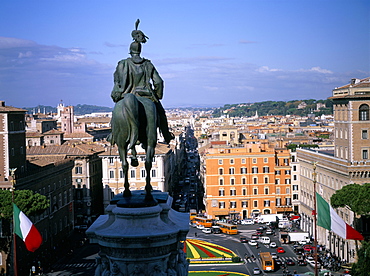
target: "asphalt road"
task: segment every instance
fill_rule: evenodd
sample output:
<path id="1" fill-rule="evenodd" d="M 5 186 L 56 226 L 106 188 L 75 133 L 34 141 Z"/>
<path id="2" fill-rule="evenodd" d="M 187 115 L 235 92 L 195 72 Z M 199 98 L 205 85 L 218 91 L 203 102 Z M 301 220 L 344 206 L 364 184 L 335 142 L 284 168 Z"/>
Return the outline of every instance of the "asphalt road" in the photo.
<path id="1" fill-rule="evenodd" d="M 187 237 L 192 238 L 205 240 L 228 248 L 233 251 L 242 258 L 246 255 L 250 257 L 247 261 L 245 260 L 243 264 L 221 265 L 216 265 L 212 264 L 206 265 L 190 265 L 190 271 L 211 270 L 215 270 L 237 272 L 253 275 L 253 268 L 258 266 L 261 270 L 261 264 L 257 255 L 261 252 L 276 252 L 276 248 L 271 248 L 260 243 L 258 249 L 254 246 L 251 246 L 247 243 L 240 243 L 240 237 L 246 237 L 249 241 L 251 236 L 260 225 L 256 224 L 257 225 L 238 225 L 239 232 L 237 235 L 215 234 L 204 234 L 201 230 L 191 227 Z M 278 239 L 278 233 L 276 237 L 269 235 L 272 242 L 276 242 L 278 246 L 282 246 L 286 252 L 277 254 L 282 261 L 289 259 L 291 259 L 297 263 L 297 256 L 293 251 L 291 245 L 281 245 Z M 293 273 L 295 269 L 299 275 L 307 272 L 312 272 L 315 270 L 310 265 L 304 266 L 298 266 L 297 264 L 293 266 L 288 266 L 288 270 Z M 280 268 L 267 275 L 271 276 L 282 276 L 284 271 Z M 253 255 L 255 259 L 252 258 Z"/>

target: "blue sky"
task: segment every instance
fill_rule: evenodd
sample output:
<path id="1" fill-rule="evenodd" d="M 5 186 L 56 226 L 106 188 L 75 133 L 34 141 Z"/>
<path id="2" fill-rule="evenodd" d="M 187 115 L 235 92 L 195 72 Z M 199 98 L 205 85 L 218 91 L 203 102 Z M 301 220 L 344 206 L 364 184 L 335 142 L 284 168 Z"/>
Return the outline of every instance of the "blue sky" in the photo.
<path id="1" fill-rule="evenodd" d="M 128 57 L 128 47 L 132 40 L 131 35 L 138 17 L 141 21 L 139 28 L 150 38 L 143 46 L 142 56 L 152 61 L 165 82 L 164 98 L 162 102 L 165 108 L 192 106 L 220 106 L 225 104 L 253 102 L 272 100 L 323 99 L 330 97 L 333 88 L 347 84 L 351 78 L 364 78 L 370 76 L 370 1 L 366 0 L 230 0 L 226 1 L 216 0 L 171 0 L 141 1 L 111 0 L 100 1 L 94 0 L 40 0 L 30 1 L 13 0 L 0 2 L 0 100 L 5 100 L 7 105 L 26 107 L 41 105 L 56 106 L 61 100 L 68 105 L 87 104 L 107 106 L 113 106 L 110 94 L 113 84 L 113 73 L 118 61 Z"/>

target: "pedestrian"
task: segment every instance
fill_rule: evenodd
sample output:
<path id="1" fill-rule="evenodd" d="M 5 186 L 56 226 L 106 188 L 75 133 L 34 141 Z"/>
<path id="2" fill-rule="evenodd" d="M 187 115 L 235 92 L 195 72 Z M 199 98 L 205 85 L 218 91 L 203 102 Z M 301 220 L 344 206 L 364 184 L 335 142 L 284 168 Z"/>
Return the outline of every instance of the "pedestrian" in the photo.
<path id="1" fill-rule="evenodd" d="M 197 232 L 195 232 L 195 237 L 197 237 Z"/>

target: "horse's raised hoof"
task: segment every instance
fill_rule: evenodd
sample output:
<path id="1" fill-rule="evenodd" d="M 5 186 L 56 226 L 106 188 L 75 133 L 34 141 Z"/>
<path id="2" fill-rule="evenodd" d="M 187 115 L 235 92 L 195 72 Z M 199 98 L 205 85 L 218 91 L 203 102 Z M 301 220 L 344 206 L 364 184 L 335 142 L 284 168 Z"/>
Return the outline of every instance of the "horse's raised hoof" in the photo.
<path id="1" fill-rule="evenodd" d="M 131 166 L 136 167 L 139 165 L 138 159 L 136 158 L 131 158 Z"/>
<path id="2" fill-rule="evenodd" d="M 126 189 L 125 189 L 123 195 L 123 197 L 131 197 L 131 191 Z"/>

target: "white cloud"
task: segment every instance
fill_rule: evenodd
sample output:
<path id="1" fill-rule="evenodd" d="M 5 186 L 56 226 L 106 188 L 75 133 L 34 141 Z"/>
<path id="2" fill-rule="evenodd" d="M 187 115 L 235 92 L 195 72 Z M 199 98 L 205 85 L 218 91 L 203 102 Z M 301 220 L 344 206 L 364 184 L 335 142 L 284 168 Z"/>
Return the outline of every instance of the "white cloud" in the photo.
<path id="1" fill-rule="evenodd" d="M 270 68 L 267 66 L 262 66 L 258 68 L 257 71 L 262 73 L 265 72 L 274 72 L 283 71 L 280 69 L 276 69 Z"/>

